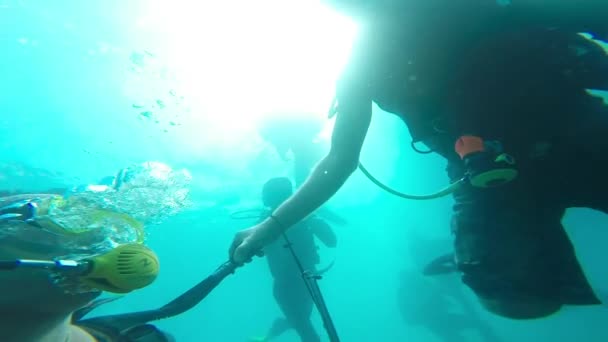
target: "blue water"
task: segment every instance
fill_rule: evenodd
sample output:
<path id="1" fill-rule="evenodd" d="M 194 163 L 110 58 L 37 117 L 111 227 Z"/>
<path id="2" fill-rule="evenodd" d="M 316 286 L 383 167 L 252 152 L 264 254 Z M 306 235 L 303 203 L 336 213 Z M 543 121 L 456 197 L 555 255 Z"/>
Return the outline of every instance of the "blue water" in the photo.
<path id="1" fill-rule="evenodd" d="M 150 107 L 160 94 L 168 94 L 150 86 L 152 81 L 162 84 L 162 77 L 134 77 L 132 55 L 150 49 L 162 54 L 161 41 L 168 39 L 152 29 L 143 33 L 134 29 L 137 17 L 152 1 L 0 0 L 0 146 L 2 163 L 23 163 L 28 167 L 49 170 L 76 184 L 93 182 L 130 164 L 154 160 L 176 167 L 187 167 L 193 176 L 191 195 L 195 205 L 149 230 L 147 244 L 160 256 L 162 270 L 156 283 L 97 310 L 98 315 L 159 307 L 205 277 L 227 258 L 227 249 L 234 233 L 251 222 L 230 220 L 227 210 L 208 204 L 230 196 L 237 198 L 235 207 L 258 205 L 258 190 L 269 176 L 288 174 L 291 166 L 273 156 L 265 157 L 260 138 L 227 131 L 220 140 L 214 126 L 191 126 L 187 115 L 199 117 L 229 115 L 215 111 L 191 111 L 177 105 L 165 110 Z M 440 287 L 458 288 L 479 319 L 505 341 L 608 341 L 606 307 L 565 308 L 560 314 L 542 320 L 511 321 L 484 313 L 468 289 L 452 276 L 432 280 L 415 278 L 405 281 L 404 274 L 420 268 L 423 262 L 449 248 L 449 221 L 451 198 L 425 202 L 410 202 L 388 196 L 357 172 L 330 203 L 330 208 L 348 219 L 349 225 L 335 227 L 339 241 L 337 249 L 320 251 L 324 262 L 335 260 L 335 267 L 319 282 L 342 341 L 439 341 L 423 326 L 404 322 L 402 310 L 425 310 L 425 301 Z M 207 299 L 185 314 L 157 323 L 180 341 L 247 341 L 248 337 L 263 335 L 280 312 L 272 296 L 271 281 L 265 261 L 258 259 L 225 280 Z M 412 193 L 427 193 L 443 187 L 448 181 L 444 171 L 445 164 L 439 157 L 416 154 L 404 142 L 410 141 L 406 128 L 392 115 L 375 115 L 361 159 L 381 180 Z M 572 210 L 566 218 L 566 226 L 593 286 L 608 297 L 608 275 L 605 271 L 605 247 L 608 242 L 608 220 L 604 215 L 586 210 Z M 156 115 L 151 119 L 142 116 L 142 111 L 132 105 L 143 98 Z M 43 190 L 53 180 L 44 178 L 30 184 L 33 190 Z M 473 328 L 465 330 L 466 341 L 482 341 Z M 276 341 L 298 341 L 291 331 Z M 321 320 L 315 312 L 315 326 L 322 333 Z M 252 167 L 261 159 L 265 167 Z M 405 300 L 398 292 L 405 287 Z M 196 95 L 203 98 L 209 94 L 201 92 Z M 194 40 L 202 49 L 208 46 Z M 251 126 L 242 132 L 254 132 Z M 144 95 L 133 96 L 140 89 Z M 230 16 L 219 21 L 230 22 Z M 400 297 L 406 307 L 400 307 Z"/>

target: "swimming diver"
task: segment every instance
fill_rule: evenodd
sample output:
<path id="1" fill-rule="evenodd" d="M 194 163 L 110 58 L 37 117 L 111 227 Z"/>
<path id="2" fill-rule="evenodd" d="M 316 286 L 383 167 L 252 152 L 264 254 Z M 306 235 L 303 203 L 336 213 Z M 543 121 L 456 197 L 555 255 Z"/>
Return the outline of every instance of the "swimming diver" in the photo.
<path id="1" fill-rule="evenodd" d="M 228 251 L 232 260 L 241 264 L 330 199 L 360 165 L 359 156 L 371 119 L 373 102 L 387 112 L 397 114 L 409 128 L 414 143 L 421 142 L 448 162 L 448 176 L 455 184 L 452 226 L 455 261 L 464 283 L 471 288 L 484 308 L 497 315 L 513 319 L 542 318 L 558 312 L 563 305 L 600 305 L 585 276 L 561 221 L 566 208 L 585 207 L 607 212 L 608 174 L 608 108 L 602 99 L 588 90 L 608 90 L 608 56 L 596 40 L 608 41 L 608 1 L 549 0 L 475 1 L 426 0 L 398 1 L 328 0 L 334 7 L 360 21 L 358 36 L 336 89 L 337 113 L 330 150 L 299 189 L 264 221 L 236 234 Z"/>
<path id="2" fill-rule="evenodd" d="M 276 319 L 266 335 L 260 341 L 268 341 L 279 336 L 289 329 L 295 329 L 302 342 L 311 342 L 320 341 L 319 335 L 315 330 L 310 318 L 314 303 L 306 283 L 303 278 L 302 269 L 318 275 L 317 264 L 321 261 L 315 239 L 319 239 L 327 247 L 334 248 L 337 244 L 337 237 L 329 225 L 317 217 L 311 217 L 293 227 L 286 235 L 286 239 L 280 239 L 269 245 L 264 250 L 264 254 L 267 260 L 270 271 L 273 277 L 273 295 L 284 316 Z M 272 211 L 293 193 L 293 185 L 288 178 L 281 177 L 270 179 L 263 185 L 262 198 L 263 204 Z"/>

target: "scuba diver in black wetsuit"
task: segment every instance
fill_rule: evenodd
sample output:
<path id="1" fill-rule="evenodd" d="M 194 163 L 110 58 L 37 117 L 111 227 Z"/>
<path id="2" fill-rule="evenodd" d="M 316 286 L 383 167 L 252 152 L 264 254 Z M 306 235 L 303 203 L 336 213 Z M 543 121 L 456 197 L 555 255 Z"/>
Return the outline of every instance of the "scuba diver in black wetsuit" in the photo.
<path id="1" fill-rule="evenodd" d="M 230 257 L 241 264 L 332 197 L 360 164 L 359 156 L 371 119 L 372 103 L 404 120 L 415 142 L 421 142 L 446 159 L 455 201 L 452 224 L 455 261 L 464 283 L 473 290 L 484 307 L 495 314 L 512 319 L 528 319 L 545 317 L 559 311 L 563 305 L 590 305 L 599 304 L 577 260 L 574 249 L 560 222 L 565 211 L 569 207 L 585 207 L 608 212 L 608 156 L 608 106 L 587 90 L 608 90 L 608 55 L 597 42 L 578 33 L 583 32 L 596 39 L 608 41 L 608 1 L 541 0 L 481 1 L 416 0 L 367 2 L 362 0 L 333 0 L 361 20 L 359 36 L 337 88 L 337 114 L 330 151 L 295 194 L 287 200 L 265 221 L 236 234 L 229 249 Z"/>
<path id="2" fill-rule="evenodd" d="M 274 243 L 267 246 L 264 251 L 273 279 L 273 295 L 284 316 L 276 319 L 265 337 L 258 341 L 269 341 L 290 329 L 295 329 L 302 342 L 313 342 L 320 341 L 319 336 L 315 330 L 310 318 L 314 302 L 307 284 L 303 278 L 302 270 L 318 275 L 317 264 L 321 261 L 315 241 L 315 237 L 328 247 L 334 248 L 337 243 L 336 235 L 328 224 L 316 217 L 310 217 L 297 225 L 285 235 L 285 239 L 280 239 Z M 293 186 L 290 180 L 286 178 L 272 178 L 264 184 L 262 197 L 264 205 L 271 210 L 275 208 L 291 195 Z"/>

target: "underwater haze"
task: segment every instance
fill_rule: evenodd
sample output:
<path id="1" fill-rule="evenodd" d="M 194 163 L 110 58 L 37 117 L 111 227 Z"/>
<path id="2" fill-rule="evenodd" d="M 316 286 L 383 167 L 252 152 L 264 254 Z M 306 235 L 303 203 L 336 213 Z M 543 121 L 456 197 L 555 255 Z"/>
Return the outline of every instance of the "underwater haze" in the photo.
<path id="1" fill-rule="evenodd" d="M 38 191 L 65 186 L 93 184 L 127 166 L 153 161 L 190 173 L 189 203 L 178 213 L 146 227 L 146 244 L 158 254 L 162 268 L 155 283 L 95 310 L 92 316 L 158 308 L 202 280 L 228 259 L 228 248 L 235 233 L 256 221 L 231 219 L 232 212 L 261 207 L 261 187 L 271 177 L 292 176 L 293 158 L 282 159 L 258 133 L 262 121 L 286 113 L 321 118 L 325 127 L 317 142 L 327 151 L 333 120 L 326 117 L 334 96 L 335 83 L 348 57 L 358 25 L 315 1 L 295 0 L 227 1 L 147 0 L 0 0 L 0 190 Z M 337 249 L 320 249 L 321 265 L 335 264 L 318 282 L 341 341 L 415 341 L 434 342 L 467 341 L 608 341 L 608 310 L 607 306 L 567 307 L 557 314 L 539 320 L 508 320 L 486 312 L 456 274 L 425 278 L 420 271 L 432 259 L 451 250 L 450 214 L 453 201 L 451 197 L 428 201 L 409 201 L 391 196 L 373 184 L 357 171 L 326 207 L 346 219 L 346 224 L 333 224 L 338 240 Z M 265 333 L 281 312 L 273 297 L 272 280 L 265 259 L 257 258 L 225 279 L 206 299 L 186 313 L 153 323 L 182 342 L 240 342 Z M 411 148 L 409 131 L 397 116 L 375 114 L 360 158 L 373 175 L 396 189 L 418 194 L 429 193 L 448 185 L 445 162 L 440 156 L 419 154 Z M 577 209 L 568 211 L 564 222 L 585 272 L 598 296 L 608 300 L 608 275 L 606 268 L 608 237 L 608 217 L 596 211 Z M 318 312 L 313 310 L 313 322 L 323 341 L 329 341 Z M 442 340 L 423 322 L 434 319 L 447 337 Z M 293 330 L 272 341 L 283 342 L 300 341 Z M 439 317 L 434 314 L 442 304 L 449 314 Z"/>

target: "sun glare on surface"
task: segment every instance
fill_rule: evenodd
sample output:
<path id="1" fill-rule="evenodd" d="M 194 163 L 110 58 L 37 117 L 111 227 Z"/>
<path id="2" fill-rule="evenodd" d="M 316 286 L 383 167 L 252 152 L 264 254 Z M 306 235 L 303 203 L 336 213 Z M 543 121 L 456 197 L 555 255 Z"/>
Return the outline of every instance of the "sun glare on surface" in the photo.
<path id="1" fill-rule="evenodd" d="M 149 6 L 136 24 L 142 29 L 153 29 L 158 36 L 158 50 L 169 67 L 174 71 L 176 80 L 191 106 L 190 114 L 183 119 L 183 127 L 196 139 L 203 127 L 207 134 L 216 134 L 217 138 L 231 140 L 254 131 L 257 124 L 264 116 L 309 113 L 314 116 L 325 117 L 334 94 L 335 82 L 346 61 L 356 30 L 354 23 L 313 1 L 283 1 L 275 0 L 253 1 L 179 1 L 155 0 Z"/>

